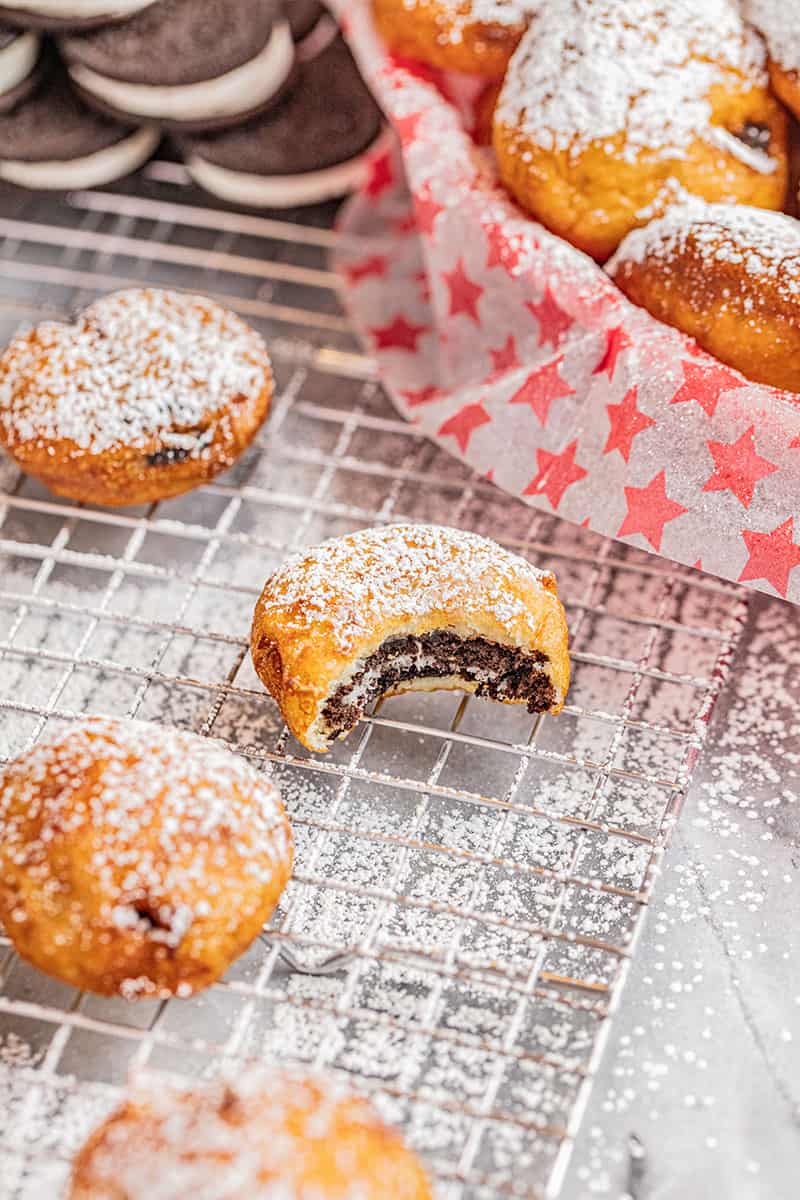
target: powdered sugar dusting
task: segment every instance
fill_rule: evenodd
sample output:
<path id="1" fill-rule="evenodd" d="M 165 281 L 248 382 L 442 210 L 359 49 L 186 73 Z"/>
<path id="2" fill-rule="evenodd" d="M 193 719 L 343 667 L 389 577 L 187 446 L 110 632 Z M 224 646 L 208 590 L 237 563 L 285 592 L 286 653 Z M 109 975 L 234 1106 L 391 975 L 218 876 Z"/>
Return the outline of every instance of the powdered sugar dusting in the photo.
<path id="1" fill-rule="evenodd" d="M 710 268 L 715 264 L 735 265 L 753 285 L 750 303 L 757 307 L 764 283 L 768 284 L 770 296 L 776 293 L 792 303 L 800 297 L 800 222 L 782 214 L 741 205 L 708 204 L 697 201 L 686 205 L 673 207 L 662 217 L 628 235 L 607 268 L 612 275 L 625 263 L 641 263 L 652 260 L 676 263 L 691 245 L 695 253 L 699 252 Z M 744 302 L 745 297 L 738 295 L 737 300 Z"/>
<path id="2" fill-rule="evenodd" d="M 800 72 L 800 13 L 795 3 L 790 0 L 743 0 L 742 7 L 744 15 L 765 37 L 771 58 L 785 70 Z"/>
<path id="3" fill-rule="evenodd" d="M 409 1156 L 404 1172 L 397 1145 L 386 1145 L 387 1133 L 370 1107 L 334 1080 L 251 1069 L 234 1077 L 232 1073 L 193 1092 L 177 1092 L 153 1081 L 136 1087 L 128 1106 L 108 1124 L 100 1141 L 82 1165 L 82 1177 L 93 1196 L 109 1187 L 133 1200 L 169 1200 L 178 1195 L 194 1196 L 201 1200 L 234 1200 L 246 1196 L 263 1200 L 371 1200 L 381 1194 L 400 1200 L 419 1200 L 428 1194 L 420 1170 Z M 364 1169 L 369 1138 L 375 1139 L 370 1168 Z"/>
<path id="4" fill-rule="evenodd" d="M 154 443 L 200 457 L 213 439 L 215 426 L 232 404 L 256 400 L 271 378 L 268 356 L 261 338 L 232 313 L 202 297 L 152 289 L 123 291 L 103 298 L 85 310 L 73 325 L 48 321 L 13 340 L 0 361 L 0 433 L 10 447 L 29 441 L 39 445 L 66 440 L 82 451 L 98 454 L 121 447 L 152 449 Z"/>
<path id="5" fill-rule="evenodd" d="M 765 83 L 764 50 L 757 36 L 745 27 L 732 0 L 709 0 L 700 7 L 685 0 L 629 0 L 624 5 L 606 0 L 557 0 L 541 6 L 511 63 L 496 115 L 503 124 L 517 129 L 544 149 L 579 155 L 591 144 L 625 133 L 624 158 L 634 162 L 643 151 L 672 157 L 708 130 L 711 114 L 708 92 L 730 72 L 740 75 L 742 89 Z"/>
<path id="6" fill-rule="evenodd" d="M 514 29 L 524 27 L 538 6 L 538 0 L 467 0 L 438 0 L 436 6 L 441 14 L 441 32 L 439 36 L 440 43 L 459 44 L 463 39 L 466 29 L 479 25 L 508 27 Z M 420 0 L 403 0 L 403 7 L 411 13 L 419 8 Z M 430 7 L 430 0 L 424 0 L 426 7 Z"/>
<path id="7" fill-rule="evenodd" d="M 69 920 L 79 932 L 96 904 L 100 923 L 123 934 L 131 930 L 174 950 L 196 921 L 211 917 L 215 910 L 214 870 L 231 864 L 257 895 L 291 854 L 289 829 L 278 793 L 272 782 L 220 745 L 190 734 L 135 721 L 125 722 L 95 718 L 41 743 L 12 763 L 0 777 L 0 861 L 8 878 L 25 878 L 35 890 L 56 895 L 63 889 L 63 862 L 72 852 L 74 870 L 87 869 L 95 881 L 84 896 L 74 880 Z M 11 923 L 28 920 L 23 886 L 7 917 Z M 130 997 L 153 990 L 149 978 L 127 980 L 124 990 Z M 148 917 L 139 912 L 141 901 L 147 902 Z M 217 857 L 216 846 L 225 846 L 225 858 Z"/>
<path id="8" fill-rule="evenodd" d="M 541 593 L 544 579 L 553 577 L 493 542 L 469 532 L 439 526 L 395 525 L 363 530 L 292 556 L 270 580 L 259 604 L 259 613 L 280 612 L 284 627 L 304 629 L 318 620 L 332 627 L 335 640 L 342 652 L 350 651 L 378 625 L 398 617 L 410 618 L 458 604 L 466 617 L 488 612 L 505 625 L 529 616 L 528 606 L 516 590 L 520 584 Z"/>

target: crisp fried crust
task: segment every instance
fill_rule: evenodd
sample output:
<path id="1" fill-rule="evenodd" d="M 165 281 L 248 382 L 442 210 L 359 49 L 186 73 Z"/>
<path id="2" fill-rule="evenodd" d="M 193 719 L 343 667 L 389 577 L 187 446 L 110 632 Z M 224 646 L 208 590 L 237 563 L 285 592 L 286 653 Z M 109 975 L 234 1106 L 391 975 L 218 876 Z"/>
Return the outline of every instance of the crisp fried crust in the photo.
<path id="1" fill-rule="evenodd" d="M 703 348 L 753 381 L 800 393 L 800 223 L 783 215 L 739 206 L 699 205 L 675 210 L 649 226 L 634 232 L 624 241 L 606 269 L 619 287 L 633 302 L 647 309 L 652 315 L 694 337 Z"/>
<path id="2" fill-rule="evenodd" d="M 329 1079 L 252 1071 L 181 1094 L 164 1088 L 140 1089 L 92 1135 L 76 1159 L 69 1200 L 150 1200 L 154 1194 L 182 1199 L 193 1194 L 212 1195 L 214 1182 L 224 1179 L 226 1200 L 250 1200 L 257 1195 L 291 1196 L 297 1200 L 431 1200 L 431 1190 L 422 1166 L 395 1131 L 385 1126 L 370 1106 Z"/>
<path id="3" fill-rule="evenodd" d="M 553 687 L 549 711 L 560 712 L 569 684 L 568 632 L 554 577 L 489 540 L 462 531 L 433 526 L 411 525 L 362 530 L 293 557 L 269 579 L 255 609 L 250 646 L 256 671 L 278 703 L 292 732 L 309 750 L 326 751 L 332 735 L 323 710 L 337 690 L 348 683 L 384 643 L 399 638 L 420 638 L 439 631 L 464 639 L 476 639 L 545 657 L 543 667 Z M 464 678 L 437 678 L 429 673 L 391 683 L 391 692 L 443 687 L 475 692 L 480 684 Z"/>
<path id="4" fill-rule="evenodd" d="M 779 98 L 793 113 L 800 120 L 800 71 L 784 68 L 776 62 L 771 60 L 769 64 L 770 80 L 774 91 Z"/>
<path id="5" fill-rule="evenodd" d="M 215 982 L 250 944 L 272 914 L 292 869 L 292 840 L 287 818 L 274 784 L 217 743 L 145 723 L 96 719 L 66 730 L 52 741 L 39 743 L 0 774 L 0 916 L 19 953 L 44 972 L 78 988 L 125 998 L 187 996 Z"/>
<path id="6" fill-rule="evenodd" d="M 56 493 L 81 502 L 113 506 L 143 504 L 179 495 L 208 481 L 232 465 L 251 442 L 267 414 L 274 389 L 269 359 L 261 338 L 234 314 L 202 297 L 145 289 L 112 294 L 94 303 L 72 325 L 47 322 L 14 339 L 0 358 L 0 442 L 23 471 L 35 476 Z"/>
<path id="7" fill-rule="evenodd" d="M 728 0 L 707 0 L 701 7 L 684 0 L 625 0 L 565 0 L 557 5 L 541 5 L 510 64 L 495 113 L 494 140 L 500 176 L 520 205 L 550 230 L 601 262 L 608 258 L 628 232 L 656 217 L 687 194 L 712 202 L 734 202 L 772 209 L 783 208 L 788 187 L 788 134 L 786 113 L 769 91 L 765 47 Z"/>
<path id="8" fill-rule="evenodd" d="M 512 14 L 502 22 L 481 20 L 471 0 L 417 0 L 411 5 L 405 0 L 372 0 L 376 27 L 388 45 L 395 53 L 420 60 L 437 68 L 479 75 L 492 79 L 501 79 L 527 25 L 526 9 L 532 5 L 510 0 L 508 8 Z"/>
<path id="9" fill-rule="evenodd" d="M 501 177 L 520 205 L 545 226 L 597 260 L 604 263 L 628 233 L 669 208 L 681 190 L 709 201 L 731 201 L 773 210 L 782 209 L 788 190 L 788 121 L 784 111 L 765 87 L 742 88 L 741 81 L 732 76 L 730 89 L 716 86 L 711 97 L 714 125 L 735 135 L 752 125 L 768 130 L 768 152 L 775 168 L 768 172 L 752 168 L 744 157 L 704 137 L 693 140 L 680 160 L 642 151 L 632 162 L 625 152 L 626 134 L 589 145 L 579 156 L 567 150 L 544 149 L 528 136 L 499 119 L 494 122 L 494 142 Z"/>

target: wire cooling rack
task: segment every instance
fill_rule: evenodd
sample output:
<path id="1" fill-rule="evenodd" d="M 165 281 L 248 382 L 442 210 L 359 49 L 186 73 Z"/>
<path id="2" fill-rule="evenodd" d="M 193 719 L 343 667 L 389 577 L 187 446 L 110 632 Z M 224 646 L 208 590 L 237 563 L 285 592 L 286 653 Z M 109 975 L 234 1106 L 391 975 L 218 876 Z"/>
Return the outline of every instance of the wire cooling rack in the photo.
<path id="1" fill-rule="evenodd" d="M 78 994 L 23 964 L 0 933 L 0 1198 L 49 1200 L 62 1194 L 70 1156 L 138 1067 L 196 1079 L 225 1062 L 280 1059 L 348 1073 L 421 1150 L 445 1200 L 557 1196 L 666 841 L 676 818 L 747 609 L 741 591 L 577 529 L 513 501 L 436 449 L 394 414 L 344 318 L 325 259 L 333 238 L 328 210 L 280 221 L 210 209 L 174 164 L 158 163 L 122 191 L 74 194 L 62 201 L 7 193 L 0 204 L 0 334 L 9 337 L 19 324 L 70 312 L 108 289 L 147 283 L 199 289 L 228 303 L 265 333 L 274 356 L 279 397 L 257 445 L 222 479 L 182 499 L 126 511 L 87 508 L 56 499 L 2 460 L 0 478 L 0 752 L 5 760 L 29 746 L 48 726 L 94 712 L 158 720 L 219 737 L 276 773 L 298 839 L 296 873 L 270 929 L 221 984 L 191 1001 L 127 1004 Z M 266 577 L 291 549 L 389 519 L 434 520 L 485 532 L 557 573 L 570 618 L 575 676 L 568 706 L 557 720 L 442 692 L 388 700 L 329 756 L 315 760 L 292 740 L 249 665 L 246 640 L 254 601 Z"/>

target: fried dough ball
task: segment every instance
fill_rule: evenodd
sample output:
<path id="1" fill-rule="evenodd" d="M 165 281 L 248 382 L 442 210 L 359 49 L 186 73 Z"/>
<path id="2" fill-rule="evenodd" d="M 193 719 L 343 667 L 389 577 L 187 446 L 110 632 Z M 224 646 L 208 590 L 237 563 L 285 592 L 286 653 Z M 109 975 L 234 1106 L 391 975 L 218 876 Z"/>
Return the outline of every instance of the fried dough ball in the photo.
<path id="1" fill-rule="evenodd" d="M 510 58 L 525 30 L 536 0 L 373 0 L 373 10 L 377 28 L 388 45 L 396 53 L 419 60 L 438 68 L 500 79 L 506 71 Z"/>
<path id="2" fill-rule="evenodd" d="M 272 782 L 219 744 L 190 734 L 135 721 L 94 719 L 64 731 L 23 754 L 0 775 L 0 918 L 20 955 L 45 972 L 77 988 L 125 998 L 187 996 L 216 981 L 257 936 L 275 908 L 292 868 L 292 837 L 280 797 Z"/>
<path id="3" fill-rule="evenodd" d="M 605 261 L 629 231 L 651 219 L 686 192 L 710 201 L 732 201 L 778 210 L 786 199 L 788 177 L 786 113 L 768 91 L 764 48 L 757 34 L 743 23 L 731 0 L 709 0 L 700 7 L 684 0 L 557 0 L 542 4 L 510 65 L 495 115 L 494 140 L 501 177 L 522 207 L 547 227 L 600 261 Z"/>
<path id="4" fill-rule="evenodd" d="M 184 1093 L 153 1086 L 134 1095 L 92 1135 L 75 1162 L 70 1200 L 151 1200 L 157 1194 L 160 1200 L 279 1200 L 431 1200 L 432 1193 L 421 1165 L 396 1132 L 384 1125 L 369 1104 L 328 1079 L 250 1070 L 234 1081 L 223 1080 Z"/>
<path id="5" fill-rule="evenodd" d="M 800 11 L 792 0 L 743 0 L 743 14 L 765 38 L 769 54 L 769 68 L 770 78 L 774 91 L 787 107 L 800 119 Z"/>
<path id="6" fill-rule="evenodd" d="M 377 698 L 413 690 L 460 690 L 507 704 L 525 704 L 531 713 L 561 713 L 571 678 L 567 623 L 555 576 L 490 540 L 460 529 L 414 524 L 368 528 L 326 542 L 290 557 L 267 581 L 255 609 L 251 633 L 251 651 L 255 670 L 279 705 L 292 734 L 311 751 L 326 752 L 335 740 L 347 736 Z"/>
<path id="7" fill-rule="evenodd" d="M 85 309 L 73 324 L 46 322 L 14 339 L 0 358 L 0 442 L 23 470 L 35 476 L 56 493 L 81 502 L 113 506 L 141 504 L 176 496 L 204 483 L 232 465 L 251 442 L 267 414 L 273 390 L 270 362 L 261 337 L 232 313 L 203 297 L 145 288 L 111 294 Z"/>
<path id="8" fill-rule="evenodd" d="M 800 222 L 785 215 L 736 205 L 696 205 L 674 208 L 664 217 L 628 236 L 606 268 L 625 295 L 652 315 L 694 337 L 703 348 L 751 380 L 794 392 L 800 392 Z"/>

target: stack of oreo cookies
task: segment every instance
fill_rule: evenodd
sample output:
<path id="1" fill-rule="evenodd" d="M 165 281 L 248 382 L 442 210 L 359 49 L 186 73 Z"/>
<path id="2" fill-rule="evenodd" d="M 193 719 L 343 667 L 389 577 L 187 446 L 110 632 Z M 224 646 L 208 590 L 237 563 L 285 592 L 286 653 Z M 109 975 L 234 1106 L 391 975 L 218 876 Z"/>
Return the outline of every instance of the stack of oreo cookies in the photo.
<path id="1" fill-rule="evenodd" d="M 165 133 L 172 138 L 197 184 L 226 201 L 254 207 L 288 207 L 340 196 L 361 182 L 367 153 L 381 134 L 382 118 L 331 16 L 318 0 L 0 0 L 0 179 L 28 188 L 56 189 L 98 186 L 133 172 L 151 156 Z"/>

